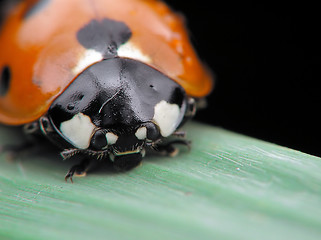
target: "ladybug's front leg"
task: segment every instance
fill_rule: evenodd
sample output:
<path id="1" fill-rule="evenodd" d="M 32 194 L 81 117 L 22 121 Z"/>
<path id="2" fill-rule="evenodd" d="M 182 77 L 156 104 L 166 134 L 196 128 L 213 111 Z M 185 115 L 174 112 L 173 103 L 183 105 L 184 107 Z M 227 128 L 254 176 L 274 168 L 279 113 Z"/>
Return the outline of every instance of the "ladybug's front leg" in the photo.
<path id="1" fill-rule="evenodd" d="M 24 134 L 25 134 L 23 142 L 15 144 L 0 145 L 0 153 L 6 153 L 8 158 L 11 160 L 15 159 L 15 158 L 21 156 L 19 155 L 27 154 L 35 150 L 42 149 L 43 147 L 47 147 L 47 141 L 45 141 L 44 137 L 41 133 L 40 126 L 38 121 L 34 121 L 36 122 L 29 123 L 24 125 L 22 129 Z"/>
<path id="2" fill-rule="evenodd" d="M 69 178 L 72 183 L 73 183 L 73 177 L 76 173 L 76 176 L 86 176 L 86 174 L 89 169 L 89 168 L 91 161 L 89 158 L 84 158 L 79 164 L 72 166 L 68 172 L 65 176 L 65 180 L 66 182 Z"/>
<path id="3" fill-rule="evenodd" d="M 191 143 L 190 141 L 184 139 L 180 139 L 178 140 L 174 140 L 167 143 L 154 145 L 153 148 L 155 150 L 159 153 L 168 156 L 173 157 L 177 155 L 179 151 L 177 147 L 176 147 L 173 145 L 179 144 L 184 145 L 188 147 L 188 149 L 190 149 Z"/>
<path id="4" fill-rule="evenodd" d="M 20 153 L 21 153 L 28 150 L 34 146 L 34 144 L 30 142 L 25 142 L 20 144 L 14 145 L 8 145 L 0 146 L 0 152 L 2 152 L 6 153 L 10 156 L 14 157 Z"/>
<path id="5" fill-rule="evenodd" d="M 28 139 L 21 143 L 15 144 L 0 145 L 0 153 L 4 153 L 5 154 L 7 159 L 10 160 L 14 160 L 20 156 L 31 153 L 32 152 L 40 148 L 38 147 L 43 145 L 43 141 L 41 142 L 36 140 L 28 140 Z"/>

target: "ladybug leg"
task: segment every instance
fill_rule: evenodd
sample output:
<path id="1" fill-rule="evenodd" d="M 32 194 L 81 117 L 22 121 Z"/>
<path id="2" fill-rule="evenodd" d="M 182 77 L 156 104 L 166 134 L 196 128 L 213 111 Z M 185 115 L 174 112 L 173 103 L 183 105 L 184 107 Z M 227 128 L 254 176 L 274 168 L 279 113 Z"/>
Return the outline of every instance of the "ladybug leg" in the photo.
<path id="1" fill-rule="evenodd" d="M 17 153 L 22 152 L 31 148 L 34 144 L 31 142 L 24 142 L 24 143 L 16 145 L 7 145 L 1 146 L 0 151 L 1 152 L 13 153 Z"/>
<path id="2" fill-rule="evenodd" d="M 89 167 L 91 162 L 92 161 L 87 158 L 85 158 L 78 164 L 71 167 L 68 172 L 65 176 L 66 183 L 69 178 L 72 183 L 73 183 L 73 177 L 74 175 L 79 176 L 86 176 L 86 174 L 89 169 Z"/>
<path id="3" fill-rule="evenodd" d="M 12 144 L 8 145 L 0 146 L 0 153 L 5 153 L 8 160 L 13 160 L 20 155 L 27 153 L 33 150 L 37 147 L 37 144 L 34 142 L 30 141 L 26 141 L 24 142 L 16 145 Z"/>
<path id="4" fill-rule="evenodd" d="M 176 137 L 183 138 L 187 137 L 186 136 L 186 132 L 184 131 L 177 131 L 172 134 L 172 135 Z"/>
<path id="5" fill-rule="evenodd" d="M 2 146 L 0 146 L 0 153 L 6 153 L 9 159 L 12 160 L 18 156 L 27 153 L 40 149 L 47 146 L 47 141 L 44 141 L 44 137 L 41 133 L 40 128 L 38 121 L 34 121 L 36 122 L 29 123 L 24 125 L 22 129 L 22 130 L 25 135 L 24 139 L 25 138 L 23 142 L 18 144 L 10 144 Z"/>
<path id="6" fill-rule="evenodd" d="M 158 144 L 153 146 L 153 149 L 160 153 L 160 154 L 168 156 L 173 157 L 177 155 L 179 151 L 174 145 L 179 144 L 187 146 L 190 151 L 191 145 L 191 141 L 190 141 L 183 139 L 184 140 L 180 139 L 178 140 L 174 140 L 170 142 L 163 144 Z"/>

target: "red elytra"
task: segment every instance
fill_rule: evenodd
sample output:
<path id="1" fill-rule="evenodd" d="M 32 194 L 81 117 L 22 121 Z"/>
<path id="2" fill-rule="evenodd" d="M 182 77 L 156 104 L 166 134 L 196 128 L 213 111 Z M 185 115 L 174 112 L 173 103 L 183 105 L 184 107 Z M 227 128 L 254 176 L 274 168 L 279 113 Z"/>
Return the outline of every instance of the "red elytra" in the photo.
<path id="1" fill-rule="evenodd" d="M 208 70 L 202 65 L 189 40 L 182 18 L 169 9 L 163 2 L 155 0 L 67 0 L 59 0 L 41 1 L 29 0 L 21 3 L 11 12 L 2 27 L 0 34 L 0 70 L 6 68 L 10 69 L 10 80 L 6 94 L 0 95 L 0 123 L 12 125 L 20 125 L 34 121 L 46 113 L 51 104 L 70 84 L 79 74 L 94 62 L 79 64 L 80 59 L 85 57 L 87 49 L 77 41 L 77 31 L 93 20 L 100 21 L 105 18 L 111 19 L 125 23 L 132 30 L 132 35 L 128 43 L 138 49 L 148 60 L 147 64 L 157 69 L 174 80 L 181 85 L 189 96 L 201 98 L 209 94 L 213 86 L 213 79 Z M 33 9 L 39 3 L 38 9 Z"/>

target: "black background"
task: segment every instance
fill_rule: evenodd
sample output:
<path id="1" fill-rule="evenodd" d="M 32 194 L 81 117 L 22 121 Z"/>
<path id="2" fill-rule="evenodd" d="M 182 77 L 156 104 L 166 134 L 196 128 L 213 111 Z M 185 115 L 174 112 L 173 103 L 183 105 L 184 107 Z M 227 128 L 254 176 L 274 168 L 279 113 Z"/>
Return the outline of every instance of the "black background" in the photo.
<path id="1" fill-rule="evenodd" d="M 321 156 L 321 144 L 320 85 L 320 48 L 321 40 L 319 36 L 321 28 L 320 14 L 317 5 L 308 2 L 288 3 L 280 2 L 274 3 L 270 1 L 257 3 L 242 1 L 235 3 L 224 1 L 208 1 L 202 0 L 192 1 L 166 0 L 174 10 L 182 13 L 186 18 L 192 41 L 200 56 L 215 73 L 216 81 L 215 89 L 208 99 L 209 105 L 207 109 L 197 114 L 197 119 L 204 122 L 302 151 L 316 155 Z"/>

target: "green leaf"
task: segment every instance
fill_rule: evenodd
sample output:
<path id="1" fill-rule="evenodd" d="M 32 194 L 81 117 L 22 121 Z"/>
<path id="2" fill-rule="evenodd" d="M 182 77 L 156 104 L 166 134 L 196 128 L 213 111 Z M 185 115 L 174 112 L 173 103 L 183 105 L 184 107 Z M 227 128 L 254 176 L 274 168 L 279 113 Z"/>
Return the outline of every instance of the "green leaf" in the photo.
<path id="1" fill-rule="evenodd" d="M 317 239 L 321 239 L 321 162 L 320 158 L 237 134 L 222 129 L 191 122 L 186 128 L 188 138 L 194 141 L 190 152 L 182 146 L 180 154 L 174 158 L 147 156 L 142 165 L 126 173 L 115 173 L 106 167 L 90 172 L 85 178 L 74 178 L 74 184 L 64 182 L 64 175 L 73 163 L 68 161 L 62 162 L 57 151 L 42 149 L 23 155 L 10 162 L 4 153 L 0 159 L 0 239 L 161 239 Z M 10 128 L 1 127 L 0 143 L 17 143 L 22 141 L 21 136 L 17 131 Z"/>

